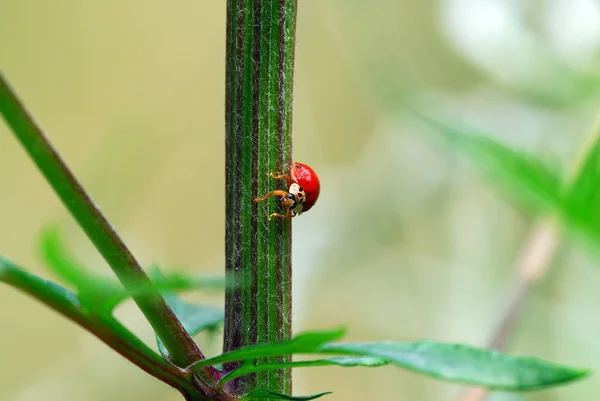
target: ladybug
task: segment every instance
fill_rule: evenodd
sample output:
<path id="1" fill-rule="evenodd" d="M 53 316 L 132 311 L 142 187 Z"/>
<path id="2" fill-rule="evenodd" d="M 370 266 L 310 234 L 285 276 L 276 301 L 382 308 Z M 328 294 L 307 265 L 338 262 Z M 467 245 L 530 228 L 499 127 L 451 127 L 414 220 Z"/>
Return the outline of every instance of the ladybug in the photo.
<path id="1" fill-rule="evenodd" d="M 264 201 L 271 195 L 280 196 L 282 205 L 286 210 L 285 216 L 279 213 L 274 213 L 269 216 L 269 222 L 275 217 L 286 219 L 293 218 L 311 209 L 318 199 L 320 192 L 320 182 L 318 177 L 313 169 L 307 165 L 295 161 L 291 166 L 288 174 L 277 175 L 271 171 L 270 176 L 275 179 L 286 179 L 287 183 L 289 187 L 288 191 L 280 190 L 271 191 L 261 198 L 252 200 L 256 203 Z"/>

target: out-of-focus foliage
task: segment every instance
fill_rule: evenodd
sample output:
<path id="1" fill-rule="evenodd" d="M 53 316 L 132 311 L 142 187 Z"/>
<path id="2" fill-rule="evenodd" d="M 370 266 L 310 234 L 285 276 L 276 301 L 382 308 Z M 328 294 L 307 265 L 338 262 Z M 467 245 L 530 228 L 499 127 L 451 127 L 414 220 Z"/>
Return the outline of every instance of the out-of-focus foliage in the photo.
<path id="1" fill-rule="evenodd" d="M 223 324 L 224 316 L 224 312 L 223 308 L 194 304 L 183 301 L 179 296 L 172 292 L 162 292 L 163 296 L 168 304 L 181 322 L 186 330 L 192 337 L 204 331 L 213 333 Z M 165 359 L 169 360 L 170 356 L 168 351 L 158 336 L 156 336 L 157 345 L 161 354 Z M 156 267 L 150 272 L 154 282 L 166 281 L 167 279 Z"/>
<path id="2" fill-rule="evenodd" d="M 499 188 L 501 193 L 512 195 L 512 199 L 528 204 L 530 212 L 533 216 L 556 215 L 563 224 L 565 228 L 583 238 L 594 255 L 598 256 L 597 248 L 600 241 L 599 199 L 600 195 L 600 171 L 598 163 L 600 159 L 600 126 L 591 136 L 592 140 L 584 154 L 572 163 L 573 177 L 563 178 L 566 174 L 548 169 L 536 155 L 523 153 L 508 147 L 501 143 L 471 129 L 438 121 L 434 118 L 418 115 L 418 119 L 424 122 L 429 129 L 437 133 L 458 152 L 466 154 L 490 180 L 490 185 Z"/>

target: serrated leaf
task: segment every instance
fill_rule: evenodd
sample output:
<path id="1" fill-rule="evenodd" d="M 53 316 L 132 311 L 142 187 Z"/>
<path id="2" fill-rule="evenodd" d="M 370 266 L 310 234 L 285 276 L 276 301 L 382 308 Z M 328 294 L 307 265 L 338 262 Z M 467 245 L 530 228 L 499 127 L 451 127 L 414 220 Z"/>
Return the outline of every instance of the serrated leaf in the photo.
<path id="1" fill-rule="evenodd" d="M 562 179 L 557 170 L 552 170 L 544 163 L 533 155 L 518 151 L 492 139 L 486 135 L 476 132 L 472 128 L 444 123 L 433 118 L 416 113 L 419 119 L 456 149 L 470 157 L 484 174 L 491 178 L 513 197 L 538 209 L 563 209 Z"/>
<path id="2" fill-rule="evenodd" d="M 542 360 L 538 358 L 510 356 L 496 351 L 472 347 L 466 345 L 438 343 L 427 341 L 400 343 L 399 342 L 382 342 L 335 344 L 326 344 L 318 348 L 320 352 L 355 355 L 370 355 L 388 359 L 398 366 L 437 378 L 459 383 L 476 385 L 499 390 L 522 391 L 534 390 L 561 384 L 584 377 L 589 372 L 585 370 L 566 367 Z"/>
<path id="3" fill-rule="evenodd" d="M 325 395 L 332 394 L 332 392 L 326 392 L 312 395 L 304 396 L 292 396 L 279 393 L 275 392 L 265 389 L 258 389 L 243 397 L 242 400 L 263 399 L 265 398 L 270 399 L 280 399 L 294 401 L 307 401 L 319 398 Z"/>
<path id="4" fill-rule="evenodd" d="M 347 331 L 343 328 L 330 329 L 332 330 L 307 332 L 299 334 L 290 340 L 272 343 L 264 343 L 243 347 L 236 350 L 225 353 L 215 357 L 199 361 L 187 368 L 192 371 L 197 371 L 207 366 L 211 366 L 219 363 L 223 363 L 286 355 L 306 353 L 315 353 L 323 344 L 341 339 Z"/>
<path id="5" fill-rule="evenodd" d="M 293 368 L 306 367 L 336 366 L 349 367 L 377 367 L 387 365 L 390 361 L 387 359 L 378 357 L 368 356 L 351 357 L 345 356 L 343 357 L 336 357 L 324 359 L 301 361 L 290 361 L 262 363 L 257 365 L 251 364 L 245 364 L 224 376 L 220 381 L 220 385 L 244 375 L 265 371 Z"/>

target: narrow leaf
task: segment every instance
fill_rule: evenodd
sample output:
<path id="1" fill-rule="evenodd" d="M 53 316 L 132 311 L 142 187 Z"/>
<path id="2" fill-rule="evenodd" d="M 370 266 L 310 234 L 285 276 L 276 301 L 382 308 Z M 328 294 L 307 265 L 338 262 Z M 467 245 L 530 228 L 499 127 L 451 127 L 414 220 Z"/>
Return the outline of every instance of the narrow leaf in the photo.
<path id="1" fill-rule="evenodd" d="M 404 343 L 388 342 L 325 344 L 319 348 L 319 352 L 354 355 L 369 355 L 384 358 L 401 367 L 434 377 L 460 383 L 476 385 L 499 390 L 521 391 L 534 390 L 561 384 L 581 378 L 588 374 L 587 370 L 569 368 L 536 358 L 511 356 L 494 351 L 456 344 L 448 344 L 425 341 Z"/>
<path id="2" fill-rule="evenodd" d="M 333 341 L 341 339 L 347 331 L 343 328 L 337 328 L 326 331 L 318 331 L 302 333 L 287 341 L 271 343 L 264 343 L 243 347 L 236 350 L 225 353 L 215 357 L 199 361 L 189 366 L 188 370 L 195 372 L 207 366 L 223 363 L 278 356 L 305 353 L 315 353 L 324 344 Z"/>
<path id="3" fill-rule="evenodd" d="M 404 368 L 425 374 L 429 376 L 459 383 L 476 385 L 498 390 L 521 391 L 533 390 L 557 385 L 582 378 L 589 373 L 585 370 L 566 367 L 536 358 L 511 356 L 492 350 L 471 347 L 466 345 L 437 343 L 429 341 L 407 342 L 403 343 L 384 341 L 380 342 L 335 344 L 329 343 L 338 339 L 345 333 L 342 329 L 323 332 L 312 332 L 301 334 L 289 341 L 259 344 L 238 349 L 212 358 L 197 362 L 188 367 L 188 371 L 195 372 L 204 367 L 220 363 L 251 360 L 260 358 L 296 354 L 330 354 L 368 356 L 382 358 Z M 242 368 L 247 369 L 250 364 L 244 364 Z"/>
<path id="4" fill-rule="evenodd" d="M 239 368 L 229 373 L 222 378 L 219 384 L 221 385 L 238 377 L 249 374 L 264 371 L 292 368 L 307 367 L 334 366 L 334 365 L 346 367 L 378 367 L 388 364 L 390 361 L 384 358 L 368 356 L 360 356 L 358 357 L 336 357 L 324 359 L 302 361 L 298 361 L 263 363 L 257 365 L 251 364 L 244 364 Z"/>
<path id="5" fill-rule="evenodd" d="M 258 389 L 249 394 L 242 398 L 242 400 L 263 399 L 278 399 L 296 401 L 307 401 L 319 398 L 325 395 L 332 394 L 332 392 L 326 392 L 312 395 L 304 396 L 293 396 L 282 394 L 265 389 Z"/>

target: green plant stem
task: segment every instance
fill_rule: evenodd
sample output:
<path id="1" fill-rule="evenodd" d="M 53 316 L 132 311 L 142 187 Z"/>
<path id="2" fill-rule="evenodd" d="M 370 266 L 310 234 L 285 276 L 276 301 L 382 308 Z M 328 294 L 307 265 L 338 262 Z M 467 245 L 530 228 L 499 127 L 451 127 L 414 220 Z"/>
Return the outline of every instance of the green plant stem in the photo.
<path id="1" fill-rule="evenodd" d="M 226 103 L 226 276 L 229 284 L 226 295 L 224 352 L 230 351 L 246 345 L 290 339 L 291 330 L 291 220 L 276 219 L 270 223 L 266 220 L 271 213 L 282 211 L 275 196 L 257 205 L 251 201 L 272 190 L 285 188 L 285 182 L 278 182 L 269 176 L 270 171 L 287 173 L 291 162 L 291 121 L 296 12 L 297 0 L 228 0 L 227 6 Z M 246 376 L 228 383 L 228 391 L 238 394 L 247 392 L 256 384 L 273 391 L 291 393 L 291 375 L 288 369 Z M 289 357 L 267 359 L 268 363 L 285 360 Z M 226 370 L 231 371 L 237 364 L 226 365 Z"/>
<path id="2" fill-rule="evenodd" d="M 111 316 L 103 315 L 96 315 L 90 316 L 83 311 L 77 295 L 59 286 L 34 276 L 21 269 L 4 259 L 0 257 L 0 280 L 24 292 L 78 324 L 90 332 L 127 359 L 148 373 L 162 381 L 176 388 L 184 388 L 192 386 L 186 381 L 184 371 L 168 363 L 148 347 Z"/>
<path id="3" fill-rule="evenodd" d="M 20 142 L 68 209 L 105 259 L 126 289 L 142 286 L 152 287 L 151 282 L 135 258 L 63 161 L 46 136 L 34 121 L 0 72 L 0 111 Z M 133 294 L 133 298 L 169 351 L 176 363 L 181 366 L 186 366 L 193 362 L 205 358 L 164 300 L 158 291 L 149 291 L 142 294 Z M 205 381 L 213 383 L 218 379 L 218 373 L 213 367 L 200 373 Z"/>

